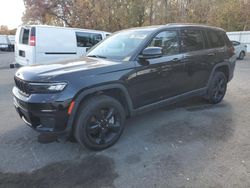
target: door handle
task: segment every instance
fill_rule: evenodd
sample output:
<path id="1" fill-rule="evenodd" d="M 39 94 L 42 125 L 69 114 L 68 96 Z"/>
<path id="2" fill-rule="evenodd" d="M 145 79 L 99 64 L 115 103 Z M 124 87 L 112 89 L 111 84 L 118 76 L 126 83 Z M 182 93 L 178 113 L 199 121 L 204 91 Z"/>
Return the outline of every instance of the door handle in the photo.
<path id="1" fill-rule="evenodd" d="M 171 62 L 181 62 L 181 59 L 177 58 L 175 58 L 171 60 L 173 61 Z"/>
<path id="2" fill-rule="evenodd" d="M 209 56 L 215 56 L 215 54 L 216 53 L 212 52 L 207 55 Z"/>

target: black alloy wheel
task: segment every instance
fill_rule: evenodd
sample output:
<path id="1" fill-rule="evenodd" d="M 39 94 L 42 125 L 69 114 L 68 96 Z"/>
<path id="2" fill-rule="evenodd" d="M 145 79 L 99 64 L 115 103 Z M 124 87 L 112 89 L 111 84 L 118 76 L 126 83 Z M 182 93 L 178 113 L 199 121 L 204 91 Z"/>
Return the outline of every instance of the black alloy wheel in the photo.
<path id="1" fill-rule="evenodd" d="M 110 107 L 100 108 L 96 109 L 96 111 L 89 119 L 87 123 L 87 135 L 90 140 L 95 144 L 101 145 L 104 144 L 111 142 L 114 138 L 118 136 L 118 135 L 121 130 L 121 118 L 119 114 L 115 108 L 111 106 Z"/>
<path id="2" fill-rule="evenodd" d="M 211 82 L 210 86 L 208 90 L 208 99 L 210 103 L 215 104 L 216 104 L 222 101 L 225 95 L 227 88 L 227 80 L 225 74 L 222 72 L 216 72 Z"/>
<path id="3" fill-rule="evenodd" d="M 122 133 L 124 128 L 125 116 L 125 112 L 123 107 L 120 102 L 113 98 L 105 95 L 96 96 L 89 99 L 81 105 L 78 115 L 75 128 L 74 129 L 74 133 L 75 137 L 79 143 L 85 146 L 90 149 L 97 150 L 101 150 L 111 146 L 118 140 Z"/>

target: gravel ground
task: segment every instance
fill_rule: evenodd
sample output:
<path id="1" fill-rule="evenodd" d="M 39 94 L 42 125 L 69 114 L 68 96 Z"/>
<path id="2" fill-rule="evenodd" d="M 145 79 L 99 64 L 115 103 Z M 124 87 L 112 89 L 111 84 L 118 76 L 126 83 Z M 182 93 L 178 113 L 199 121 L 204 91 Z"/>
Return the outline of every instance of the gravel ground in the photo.
<path id="1" fill-rule="evenodd" d="M 13 85 L 13 75 L 16 70 L 8 69 L 9 63 L 13 61 L 14 54 L 0 52 L 0 102 L 1 106 L 0 123 L 0 187 L 39 187 L 43 188 L 56 187 L 119 187 L 123 188 L 138 187 L 150 188 L 154 187 L 203 188 L 221 188 L 250 187 L 250 129 L 249 125 L 250 117 L 250 89 L 249 85 L 250 75 L 250 55 L 245 60 L 237 62 L 235 76 L 228 86 L 228 91 L 223 102 L 218 105 L 208 105 L 202 98 L 195 98 L 132 118 L 127 121 L 124 133 L 119 141 L 112 148 L 99 152 L 90 151 L 73 142 L 42 144 L 37 142 L 38 134 L 25 125 L 15 112 L 12 102 L 11 89 Z"/>
<path id="2" fill-rule="evenodd" d="M 5 69 L 9 68 L 10 63 L 13 63 L 14 61 L 14 53 L 12 52 L 6 52 L 0 51 L 0 72 L 1 70 L 1 69 Z"/>

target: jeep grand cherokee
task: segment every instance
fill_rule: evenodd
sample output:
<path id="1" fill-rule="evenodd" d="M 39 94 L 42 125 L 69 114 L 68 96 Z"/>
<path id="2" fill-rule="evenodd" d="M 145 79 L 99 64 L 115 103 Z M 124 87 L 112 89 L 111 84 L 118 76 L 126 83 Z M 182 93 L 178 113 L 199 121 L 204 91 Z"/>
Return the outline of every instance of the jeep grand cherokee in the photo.
<path id="1" fill-rule="evenodd" d="M 129 29 L 115 33 L 89 51 L 87 55 L 77 60 L 67 61 L 54 64 L 23 67 L 18 70 L 15 75 L 15 85 L 13 89 L 15 107 L 20 116 L 29 126 L 42 133 L 52 134 L 67 138 L 74 136 L 79 143 L 91 149 L 98 150 L 106 148 L 114 144 L 121 136 L 126 118 L 147 110 L 171 103 L 193 96 L 203 96 L 212 104 L 220 103 L 226 92 L 228 82 L 232 79 L 235 63 L 234 49 L 224 30 L 218 28 L 200 25 L 184 24 L 169 24 L 162 26 L 155 26 Z"/>

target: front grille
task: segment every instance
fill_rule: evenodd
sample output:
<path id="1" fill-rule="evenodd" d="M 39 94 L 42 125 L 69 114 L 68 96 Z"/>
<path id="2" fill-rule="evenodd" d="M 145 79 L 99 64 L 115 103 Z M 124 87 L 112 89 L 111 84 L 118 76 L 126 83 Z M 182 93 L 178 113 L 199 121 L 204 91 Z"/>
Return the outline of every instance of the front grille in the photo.
<path id="1" fill-rule="evenodd" d="M 20 90 L 18 91 L 20 91 L 25 94 L 28 95 L 30 94 L 31 89 L 30 84 L 26 81 L 20 79 L 16 77 L 14 77 L 16 87 Z"/>

